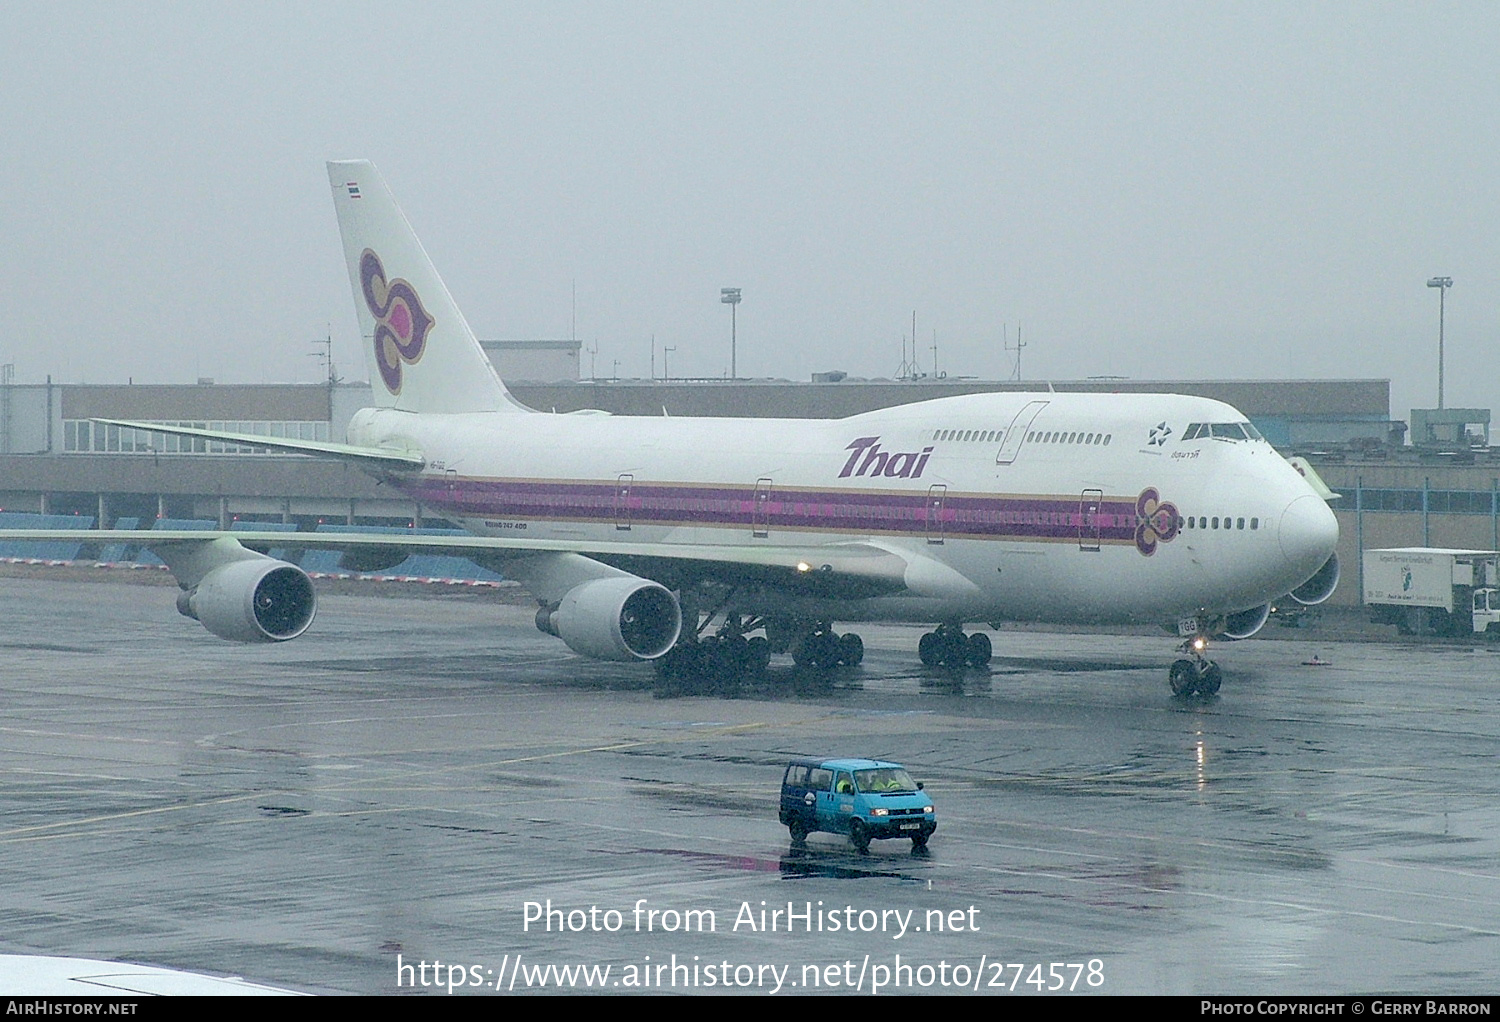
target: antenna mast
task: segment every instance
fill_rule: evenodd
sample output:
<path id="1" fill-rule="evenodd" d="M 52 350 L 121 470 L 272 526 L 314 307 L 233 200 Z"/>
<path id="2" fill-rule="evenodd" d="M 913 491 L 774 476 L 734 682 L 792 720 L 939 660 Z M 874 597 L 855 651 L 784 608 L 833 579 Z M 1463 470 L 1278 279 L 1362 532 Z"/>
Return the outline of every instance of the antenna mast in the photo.
<path id="1" fill-rule="evenodd" d="M 1006 325 L 1003 325 L 1003 339 L 1005 343 L 1005 351 L 1015 351 L 1015 367 L 1011 379 L 1018 382 L 1022 381 L 1022 350 L 1027 346 L 1021 337 L 1021 326 L 1018 322 L 1017 341 L 1016 347 L 1012 348 L 1005 339 L 1008 335 Z"/>

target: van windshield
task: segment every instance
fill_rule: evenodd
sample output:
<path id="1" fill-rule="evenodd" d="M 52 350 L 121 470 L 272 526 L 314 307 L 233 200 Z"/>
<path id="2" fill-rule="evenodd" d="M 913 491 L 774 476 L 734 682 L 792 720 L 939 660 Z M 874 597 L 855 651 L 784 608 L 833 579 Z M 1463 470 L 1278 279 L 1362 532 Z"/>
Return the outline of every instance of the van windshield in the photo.
<path id="1" fill-rule="evenodd" d="M 859 790 L 864 793 L 885 794 L 914 793 L 917 789 L 916 784 L 906 770 L 899 768 L 877 768 L 854 772 Z"/>

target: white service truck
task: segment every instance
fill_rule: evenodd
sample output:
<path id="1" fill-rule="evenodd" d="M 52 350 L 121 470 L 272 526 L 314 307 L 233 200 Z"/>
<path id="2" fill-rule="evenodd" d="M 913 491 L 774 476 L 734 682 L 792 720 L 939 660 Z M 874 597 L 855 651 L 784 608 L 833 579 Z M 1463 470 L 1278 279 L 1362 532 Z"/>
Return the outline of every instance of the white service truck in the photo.
<path id="1" fill-rule="evenodd" d="M 1500 593 L 1496 587 L 1500 577 L 1500 553 L 1489 551 L 1415 547 L 1366 550 L 1363 555 L 1363 599 L 1376 623 L 1395 624 L 1402 634 L 1433 634 L 1458 636 L 1481 633 L 1500 639 Z"/>

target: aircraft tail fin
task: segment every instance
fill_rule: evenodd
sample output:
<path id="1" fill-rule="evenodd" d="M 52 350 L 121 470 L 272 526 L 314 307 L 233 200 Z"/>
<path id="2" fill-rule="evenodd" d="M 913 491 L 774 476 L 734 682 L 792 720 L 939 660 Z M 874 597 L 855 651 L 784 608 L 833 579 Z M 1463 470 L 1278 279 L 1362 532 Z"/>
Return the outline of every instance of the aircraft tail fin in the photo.
<path id="1" fill-rule="evenodd" d="M 376 405 L 414 412 L 443 413 L 523 410 L 501 382 L 380 174 L 369 161 L 337 161 L 327 165 Z"/>

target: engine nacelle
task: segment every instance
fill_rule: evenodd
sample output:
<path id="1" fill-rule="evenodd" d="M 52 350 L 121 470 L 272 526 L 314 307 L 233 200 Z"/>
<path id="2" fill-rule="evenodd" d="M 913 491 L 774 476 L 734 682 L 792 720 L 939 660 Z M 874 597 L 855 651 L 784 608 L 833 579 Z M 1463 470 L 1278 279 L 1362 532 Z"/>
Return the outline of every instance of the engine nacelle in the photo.
<path id="1" fill-rule="evenodd" d="M 289 563 L 266 557 L 258 557 L 224 564 L 205 575 L 194 588 L 179 594 L 176 604 L 180 612 L 199 621 L 213 634 L 225 639 L 247 642 L 273 642 L 289 640 L 300 636 L 312 622 L 316 608 L 316 596 L 310 579 L 301 569 Z"/>
<path id="2" fill-rule="evenodd" d="M 624 661 L 651 660 L 662 656 L 674 646 L 680 634 L 682 623 L 681 609 L 674 595 L 659 584 L 634 576 L 595 579 L 578 585 L 569 590 L 555 608 L 544 608 L 537 613 L 538 629 L 561 638 L 575 652 L 597 659 Z"/>
<path id="3" fill-rule="evenodd" d="M 1257 633 L 1264 625 L 1268 619 L 1270 611 L 1270 604 L 1265 604 L 1224 616 L 1222 634 L 1229 639 L 1246 639 Z"/>
<path id="4" fill-rule="evenodd" d="M 1304 605 L 1314 605 L 1322 603 L 1330 597 L 1335 590 L 1340 576 L 1340 564 L 1337 554 L 1333 554 L 1313 576 L 1288 594 L 1295 601 Z"/>

